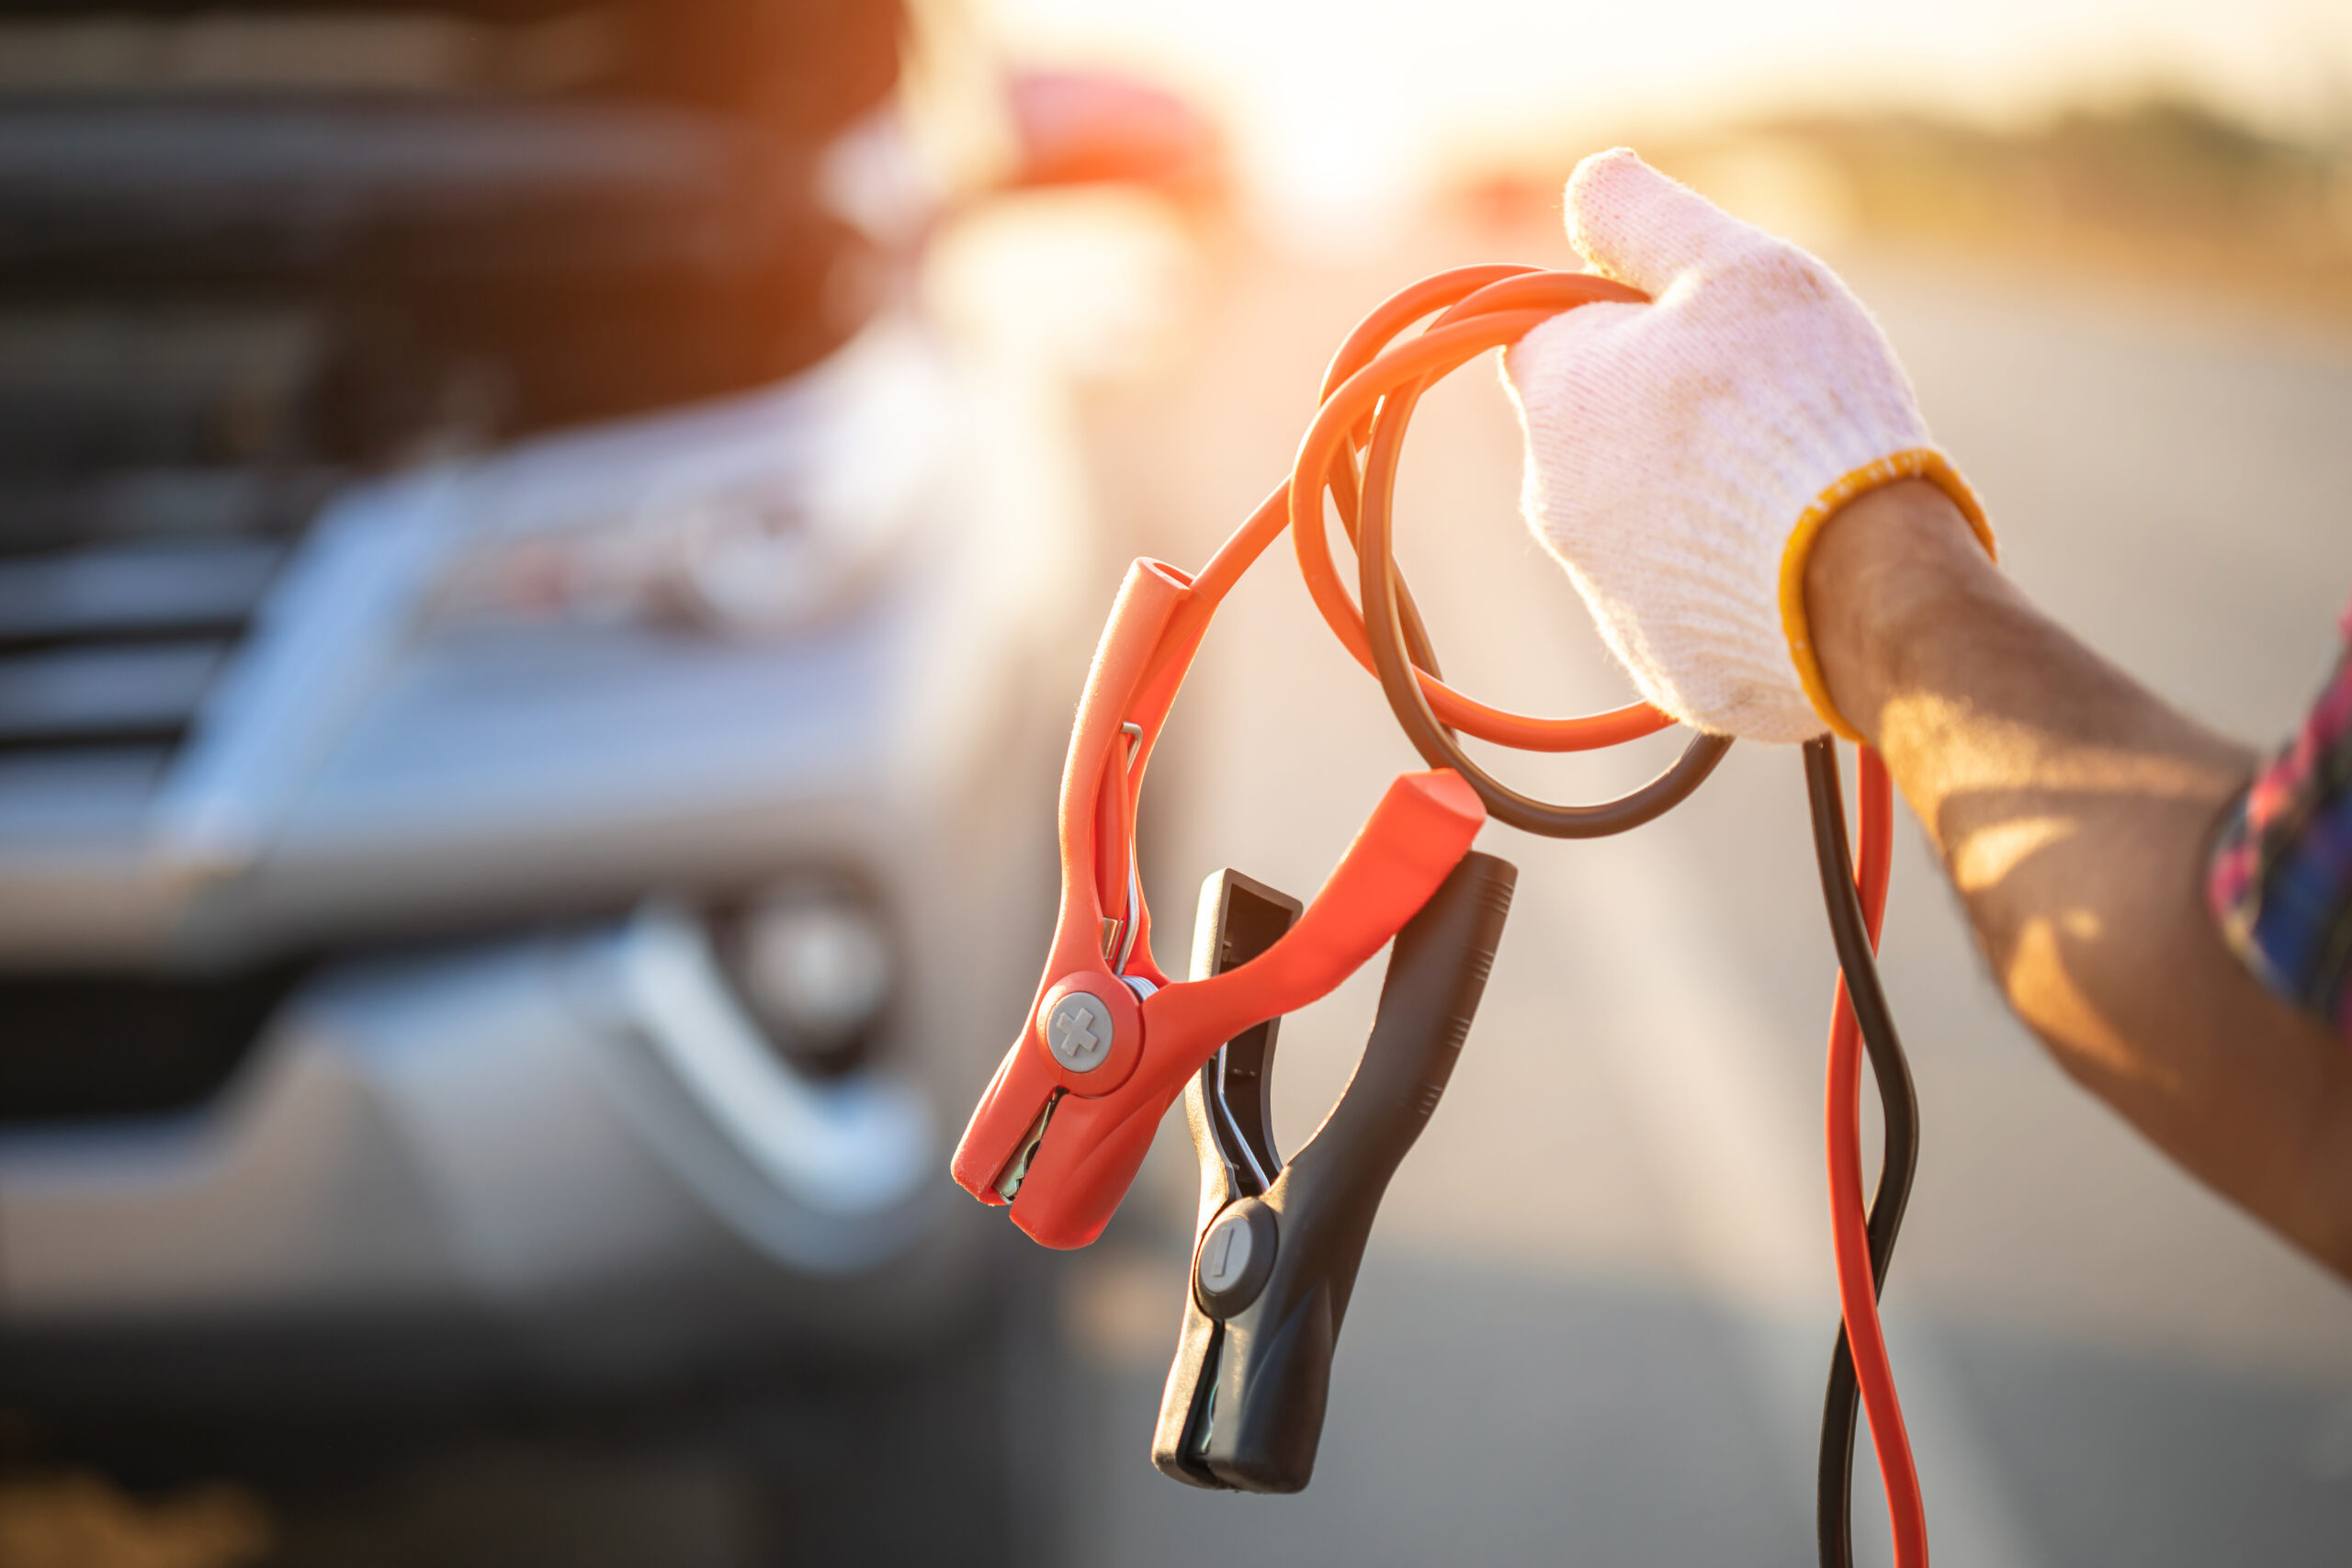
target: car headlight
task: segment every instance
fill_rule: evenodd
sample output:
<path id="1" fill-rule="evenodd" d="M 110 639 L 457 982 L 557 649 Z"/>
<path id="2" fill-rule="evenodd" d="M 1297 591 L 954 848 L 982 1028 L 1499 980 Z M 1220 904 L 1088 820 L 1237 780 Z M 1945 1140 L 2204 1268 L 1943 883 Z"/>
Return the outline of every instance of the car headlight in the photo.
<path id="1" fill-rule="evenodd" d="M 652 502 L 631 513 L 560 529 L 483 538 L 454 558 L 430 600 L 427 617 L 437 626 L 560 620 L 591 625 L 638 622 L 691 625 L 723 633 L 755 635 L 793 630 L 849 600 L 886 551 L 887 530 L 828 528 L 794 496 L 739 489 L 678 502 Z"/>
<path id="2" fill-rule="evenodd" d="M 744 637 L 791 632 L 852 603 L 888 558 L 918 513 L 944 420 L 944 389 L 938 367 L 910 329 L 877 329 L 823 366 L 775 389 L 695 410 L 557 437 L 483 460 L 456 479 L 464 528 L 424 608 L 429 626 L 546 622 L 679 624 Z"/>

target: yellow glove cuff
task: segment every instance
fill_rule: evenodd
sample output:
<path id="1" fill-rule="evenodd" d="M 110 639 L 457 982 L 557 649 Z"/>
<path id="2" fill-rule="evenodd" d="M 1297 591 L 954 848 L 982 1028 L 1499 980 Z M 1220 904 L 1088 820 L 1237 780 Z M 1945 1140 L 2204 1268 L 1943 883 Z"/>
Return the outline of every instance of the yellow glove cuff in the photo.
<path id="1" fill-rule="evenodd" d="M 1996 541 L 1978 498 L 1941 453 L 1924 446 L 1896 453 L 1853 470 L 1826 488 L 1801 515 L 1783 549 L 1779 585 L 1781 623 L 1803 687 L 1815 710 L 1836 735 L 1860 744 L 1866 739 L 1837 711 L 1819 664 L 1808 623 L 1804 595 L 1805 570 L 1815 540 L 1826 522 L 1850 502 L 1871 491 L 1911 478 L 1932 481 L 1954 502 L 1989 557 L 1997 560 Z"/>

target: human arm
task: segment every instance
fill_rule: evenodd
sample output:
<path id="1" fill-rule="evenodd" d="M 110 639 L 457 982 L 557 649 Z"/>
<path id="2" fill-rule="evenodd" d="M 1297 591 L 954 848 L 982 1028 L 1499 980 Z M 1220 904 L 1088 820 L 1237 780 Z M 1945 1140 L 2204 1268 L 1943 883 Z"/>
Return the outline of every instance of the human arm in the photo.
<path id="1" fill-rule="evenodd" d="M 2220 938 L 2201 890 L 2217 822 L 2255 769 L 2253 753 L 2188 719 L 2076 640 L 1991 564 L 1942 491 L 1909 480 L 1873 491 L 1849 504 L 1817 533 L 1803 572 L 1807 620 L 1827 690 L 1842 717 L 1878 748 L 1940 856 L 2006 998 L 2063 1067 L 2184 1167 L 2342 1275 L 2352 1277 L 2352 1053 L 2318 1023 L 2264 988 Z"/>
<path id="2" fill-rule="evenodd" d="M 2286 856 L 2276 904 L 2267 881 L 2248 880 L 2255 930 L 2233 918 L 2229 942 L 2199 896 L 2217 829 L 2253 771 L 2253 755 L 2183 718 L 2039 613 L 1991 563 L 1992 533 L 1973 494 L 1932 441 L 1895 355 L 1861 303 L 1819 259 L 1737 220 L 1619 150 L 1581 163 L 1566 192 L 1570 237 L 1599 270 L 1645 291 L 1654 303 L 1588 306 L 1529 333 L 1506 361 L 1528 434 L 1527 512 L 1646 698 L 1690 725 L 1762 742 L 1804 739 L 1828 728 L 1878 743 L 1952 875 L 2004 994 L 2068 1070 L 2186 1167 L 2338 1271 L 2352 1274 L 2352 1047 L 2278 998 L 2247 969 L 2334 983 L 2310 936 L 2337 930 L 2324 903 L 2336 839 L 2352 841 L 2352 803 L 2327 836 L 2299 832 L 2300 780 L 2325 782 L 2325 768 L 2283 776 L 2270 817 Z M 2301 750 L 2336 767 L 2352 755 L 2352 671 L 2326 718 Z M 2266 933 L 2301 941 L 2301 963 L 2242 958 Z M 2340 990 L 2322 1009 L 2352 1021 Z"/>

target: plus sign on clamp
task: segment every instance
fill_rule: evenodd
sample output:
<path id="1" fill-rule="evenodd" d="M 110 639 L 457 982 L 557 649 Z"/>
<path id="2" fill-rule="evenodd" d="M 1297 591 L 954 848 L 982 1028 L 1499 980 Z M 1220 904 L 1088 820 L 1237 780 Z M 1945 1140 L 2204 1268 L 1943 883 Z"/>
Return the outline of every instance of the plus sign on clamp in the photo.
<path id="1" fill-rule="evenodd" d="M 1080 1247 L 1096 1238 L 1131 1185 L 1160 1118 L 1225 1042 L 1325 996 L 1397 934 L 1463 861 L 1487 814 L 1476 792 L 1448 768 L 1400 776 L 1391 784 L 1321 890 L 1288 931 L 1250 960 L 1187 981 L 1174 982 L 1153 961 L 1149 916 L 1135 870 L 1136 805 L 1151 750 L 1216 605 L 1184 573 L 1158 561 L 1137 560 L 1124 581 L 1089 672 L 1060 784 L 1060 906 L 1050 954 L 1026 1021 L 974 1111 L 953 1159 L 954 1179 L 983 1202 L 1009 1206 L 1013 1224 L 1047 1247 Z"/>

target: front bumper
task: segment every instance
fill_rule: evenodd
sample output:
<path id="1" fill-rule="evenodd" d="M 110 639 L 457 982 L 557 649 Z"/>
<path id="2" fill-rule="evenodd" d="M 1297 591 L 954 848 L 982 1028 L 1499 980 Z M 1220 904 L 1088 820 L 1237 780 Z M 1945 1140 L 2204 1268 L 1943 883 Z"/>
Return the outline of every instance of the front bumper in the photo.
<path id="1" fill-rule="evenodd" d="M 774 1055 L 726 983 L 697 919 L 657 904 L 613 925 L 347 965 L 320 973 L 282 1010 L 231 1092 L 205 1110 L 168 1120 L 0 1137 L 0 1299 L 16 1348 L 10 1382 L 62 1382 L 87 1393 L 95 1367 L 131 1343 L 197 1337 L 256 1345 L 277 1337 L 400 1345 L 403 1378 L 498 1362 L 503 1378 L 626 1382 L 820 1330 L 824 1340 L 902 1338 L 956 1304 L 953 1236 L 942 1131 L 926 1093 L 888 1066 L 812 1082 Z M 166 1360 L 173 1382 L 203 1382 L 205 1357 Z M 369 1378 L 365 1355 L 330 1375 L 338 1382 Z M 153 1381 L 158 1367 L 133 1355 L 123 1374 Z"/>

